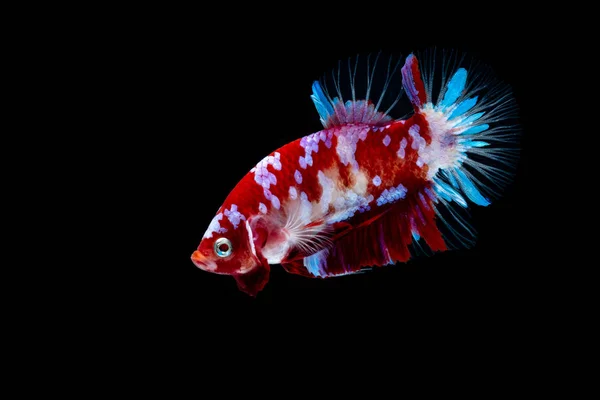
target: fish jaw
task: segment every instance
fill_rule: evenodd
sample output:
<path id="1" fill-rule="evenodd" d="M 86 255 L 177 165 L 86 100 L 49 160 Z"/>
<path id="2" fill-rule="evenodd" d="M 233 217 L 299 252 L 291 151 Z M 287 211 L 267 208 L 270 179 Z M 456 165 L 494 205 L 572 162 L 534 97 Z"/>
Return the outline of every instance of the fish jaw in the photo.
<path id="1" fill-rule="evenodd" d="M 200 251 L 197 250 L 192 253 L 191 259 L 196 266 L 201 269 L 208 272 L 216 272 L 217 268 L 217 264 L 213 261 L 203 255 Z"/>

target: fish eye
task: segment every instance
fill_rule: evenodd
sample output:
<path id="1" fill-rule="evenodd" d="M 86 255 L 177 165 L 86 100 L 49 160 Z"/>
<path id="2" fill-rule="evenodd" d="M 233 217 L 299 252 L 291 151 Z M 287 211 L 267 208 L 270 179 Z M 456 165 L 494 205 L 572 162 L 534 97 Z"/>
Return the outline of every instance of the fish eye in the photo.
<path id="1" fill-rule="evenodd" d="M 220 238 L 215 241 L 214 246 L 214 250 L 216 255 L 220 257 L 225 257 L 229 256 L 232 252 L 232 245 L 230 241 L 226 238 Z"/>

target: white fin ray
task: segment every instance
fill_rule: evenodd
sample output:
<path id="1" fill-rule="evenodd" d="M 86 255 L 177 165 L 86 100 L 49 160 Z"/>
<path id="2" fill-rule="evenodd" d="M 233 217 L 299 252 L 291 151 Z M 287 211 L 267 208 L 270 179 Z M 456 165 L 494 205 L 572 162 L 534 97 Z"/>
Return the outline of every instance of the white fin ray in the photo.
<path id="1" fill-rule="evenodd" d="M 400 80 L 399 68 L 403 57 L 398 57 L 395 61 L 392 55 L 377 68 L 381 53 L 378 53 L 373 62 L 370 55 L 364 60 L 359 60 L 359 56 L 347 60 L 347 67 L 339 60 L 337 68 L 331 71 L 331 76 L 326 75 L 320 80 L 313 83 L 311 98 L 319 114 L 321 122 L 325 128 L 348 124 L 365 124 L 375 126 L 384 125 L 393 120 L 390 114 L 396 107 L 403 93 Z"/>
<path id="2" fill-rule="evenodd" d="M 331 227 L 324 222 L 316 225 L 313 221 L 317 220 L 320 213 L 320 205 L 309 202 L 303 192 L 299 199 L 289 201 L 285 207 L 286 211 L 285 224 L 283 229 L 287 236 L 290 245 L 297 248 L 305 254 L 313 254 L 325 248 L 331 247 L 332 243 L 330 237 Z"/>

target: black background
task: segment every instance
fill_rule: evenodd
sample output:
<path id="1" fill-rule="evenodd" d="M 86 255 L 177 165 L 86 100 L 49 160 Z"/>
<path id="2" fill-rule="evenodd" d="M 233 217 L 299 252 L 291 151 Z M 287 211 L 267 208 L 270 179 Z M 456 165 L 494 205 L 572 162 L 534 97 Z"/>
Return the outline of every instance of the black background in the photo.
<path id="1" fill-rule="evenodd" d="M 535 40 L 522 29 L 523 22 L 510 13 L 475 29 L 451 29 L 448 25 L 432 24 L 425 29 L 418 23 L 382 24 L 378 22 L 332 23 L 308 19 L 305 23 L 289 24 L 285 21 L 239 25 L 222 20 L 217 30 L 201 24 L 211 18 L 205 15 L 200 22 L 177 18 L 153 22 L 150 27 L 137 30 L 122 43 L 125 59 L 136 60 L 131 66 L 123 64 L 123 76 L 128 83 L 122 104 L 130 105 L 134 121 L 128 132 L 125 154 L 136 154 L 131 174 L 127 173 L 124 191 L 136 193 L 135 200 L 123 202 L 131 230 L 125 230 L 125 246 L 131 258 L 124 269 L 115 267 L 113 280 L 126 282 L 123 287 L 132 301 L 125 307 L 127 317 L 151 316 L 162 325 L 197 324 L 214 327 L 217 321 L 239 321 L 240 315 L 276 325 L 284 320 L 309 329 L 323 323 L 349 321 L 365 327 L 375 321 L 444 324 L 457 322 L 474 324 L 485 330 L 510 330 L 536 319 L 544 307 L 541 297 L 544 265 L 536 233 L 537 198 L 532 167 L 536 151 L 529 146 L 533 137 L 540 135 L 537 91 L 544 79 L 538 75 L 540 49 L 533 46 Z M 492 67 L 499 78 L 512 86 L 519 108 L 522 152 L 514 181 L 490 207 L 474 207 L 472 222 L 479 234 L 473 249 L 443 253 L 373 270 L 365 274 L 322 280 L 286 274 L 280 266 L 272 266 L 270 281 L 255 299 L 239 291 L 233 278 L 201 272 L 189 259 L 219 206 L 241 177 L 268 153 L 297 138 L 322 129 L 310 97 L 312 82 L 343 58 L 379 51 L 404 55 L 434 46 L 462 51 Z"/>
<path id="2" fill-rule="evenodd" d="M 123 390 L 122 383 L 136 391 L 166 387 L 170 394 L 189 381 L 199 396 L 210 396 L 209 384 L 218 383 L 219 395 L 236 388 L 257 396 L 269 388 L 288 395 L 314 382 L 332 382 L 336 389 L 356 389 L 369 372 L 378 377 L 368 392 L 390 381 L 396 393 L 408 386 L 407 370 L 428 380 L 419 390 L 439 384 L 435 369 L 460 375 L 454 385 L 495 392 L 530 382 L 535 391 L 561 383 L 563 371 L 586 363 L 563 362 L 560 355 L 589 354 L 588 348 L 572 348 L 582 341 L 577 322 L 594 320 L 574 312 L 593 302 L 582 298 L 595 292 L 580 289 L 589 262 L 578 263 L 564 252 L 593 254 L 594 247 L 567 247 L 567 238 L 585 238 L 585 231 L 563 229 L 562 220 L 578 220 L 586 224 L 589 198 L 564 171 L 577 150 L 572 122 L 577 119 L 571 82 L 581 82 L 587 55 L 573 49 L 581 39 L 561 33 L 581 19 L 568 20 L 567 7 L 561 7 L 559 19 L 549 14 L 549 6 L 532 8 L 534 15 L 525 15 L 525 7 L 506 4 L 335 2 L 327 12 L 324 4 L 278 2 L 270 4 L 223 2 L 184 7 L 149 4 L 64 11 L 63 19 L 43 15 L 50 27 L 34 33 L 35 41 L 49 42 L 49 54 L 40 55 L 26 45 L 22 51 L 37 55 L 30 78 L 39 75 L 53 87 L 39 98 L 23 89 L 23 94 L 56 107 L 57 125 L 33 113 L 25 119 L 40 120 L 43 129 L 22 136 L 52 158 L 34 172 L 50 176 L 49 184 L 41 187 L 25 179 L 37 207 L 61 189 L 57 178 L 70 175 L 66 200 L 58 196 L 43 209 L 54 219 L 19 223 L 36 235 L 23 253 L 38 269 L 7 263 L 7 272 L 17 269 L 26 275 L 22 282 L 6 278 L 5 287 L 18 289 L 6 299 L 6 311 L 17 313 L 19 321 L 6 321 L 6 330 L 27 341 L 6 340 L 7 349 L 16 353 L 19 363 L 9 363 L 12 372 L 28 371 L 25 388 L 50 388 L 39 377 L 49 377 L 60 389 Z M 322 280 L 291 275 L 274 265 L 266 288 L 254 299 L 239 291 L 233 279 L 200 271 L 189 260 L 219 206 L 241 177 L 268 153 L 292 140 L 322 128 L 310 98 L 312 82 L 342 59 L 379 51 L 401 55 L 434 47 L 459 50 L 491 66 L 499 78 L 512 86 L 520 112 L 522 152 L 514 181 L 490 207 L 472 207 L 472 223 L 479 233 L 473 249 L 442 253 L 358 275 Z M 74 214 L 78 224 L 67 229 L 65 216 Z M 42 251 L 41 245 L 51 240 L 54 253 Z M 65 168 L 57 173 L 48 167 L 56 162 Z M 43 286 L 32 290 L 33 275 Z M 20 303 L 32 304 L 31 310 L 21 311 Z M 177 385 L 170 384 L 168 371 L 176 377 Z M 36 367 L 44 372 L 30 378 Z M 62 266 L 73 260 L 73 270 Z M 60 30 L 63 38 L 48 34 Z M 36 232 L 42 224 L 48 234 Z M 64 103 L 55 94 L 67 95 Z"/>

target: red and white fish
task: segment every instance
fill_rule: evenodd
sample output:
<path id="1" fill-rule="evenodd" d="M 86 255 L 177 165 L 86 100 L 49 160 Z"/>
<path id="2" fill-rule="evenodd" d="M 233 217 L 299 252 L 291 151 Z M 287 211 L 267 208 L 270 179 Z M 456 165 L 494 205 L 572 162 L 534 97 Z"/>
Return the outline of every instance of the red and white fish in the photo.
<path id="1" fill-rule="evenodd" d="M 443 64 L 439 93 L 433 98 L 433 68 L 422 75 L 416 56 L 410 54 L 400 71 L 388 71 L 384 92 L 392 75 L 401 73 L 402 84 L 415 112 L 405 120 L 395 120 L 379 109 L 383 93 L 376 104 L 369 100 L 375 67 L 367 74 L 367 91 L 364 99 L 357 99 L 355 92 L 356 68 L 349 67 L 352 98 L 345 103 L 340 90 L 340 81 L 333 74 L 336 97 L 330 96 L 325 85 L 315 81 L 311 97 L 319 113 L 324 129 L 283 146 L 260 161 L 232 190 L 210 224 L 192 258 L 196 266 L 209 272 L 234 276 L 240 290 L 254 296 L 263 289 L 269 278 L 270 264 L 280 264 L 288 272 L 305 276 L 325 278 L 355 273 L 368 266 L 378 266 L 410 260 L 410 243 L 422 241 L 433 251 L 446 251 L 454 238 L 454 247 L 472 243 L 473 231 L 458 211 L 469 206 L 467 201 L 486 207 L 495 188 L 506 181 L 506 167 L 510 166 L 515 127 L 501 122 L 514 115 L 515 107 L 509 88 L 479 74 L 472 78 L 466 68 L 456 68 L 462 60 L 453 57 L 454 71 L 448 71 L 448 63 Z M 442 234 L 440 228 L 447 228 L 448 234 Z"/>

